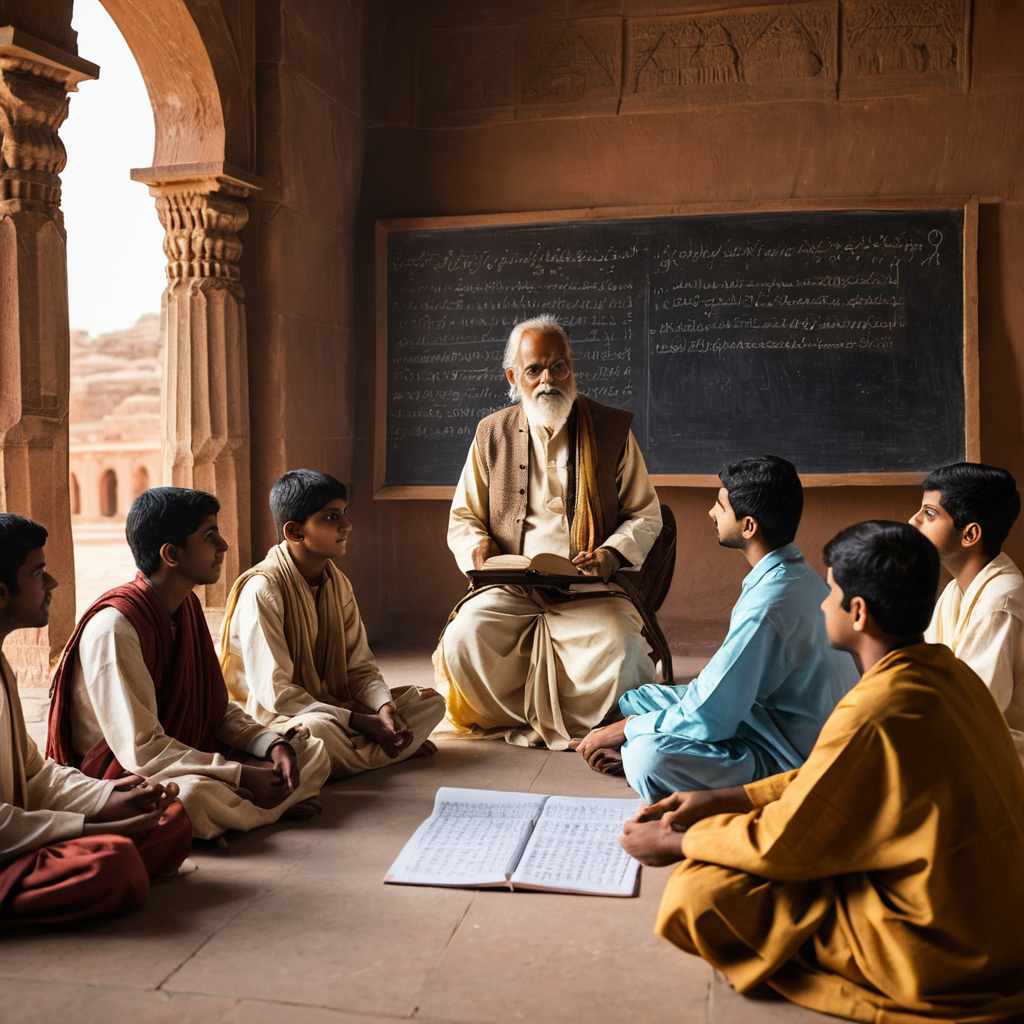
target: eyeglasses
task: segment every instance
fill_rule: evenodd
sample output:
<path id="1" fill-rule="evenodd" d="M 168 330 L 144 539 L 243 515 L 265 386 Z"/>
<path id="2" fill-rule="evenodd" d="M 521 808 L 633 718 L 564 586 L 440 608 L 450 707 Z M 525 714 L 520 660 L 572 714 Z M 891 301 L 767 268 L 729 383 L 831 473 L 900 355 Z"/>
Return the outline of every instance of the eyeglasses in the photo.
<path id="1" fill-rule="evenodd" d="M 533 364 L 523 369 L 522 373 L 529 382 L 539 381 L 546 371 L 554 381 L 562 381 L 568 378 L 572 371 L 571 365 L 566 360 L 559 360 L 549 366 L 544 366 Z"/>

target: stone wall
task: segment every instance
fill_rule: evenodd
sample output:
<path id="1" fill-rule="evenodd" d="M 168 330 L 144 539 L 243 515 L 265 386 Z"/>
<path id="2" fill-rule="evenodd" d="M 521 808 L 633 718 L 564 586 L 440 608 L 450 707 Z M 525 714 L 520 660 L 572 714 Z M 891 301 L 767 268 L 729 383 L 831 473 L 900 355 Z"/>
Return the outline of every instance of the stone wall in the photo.
<path id="1" fill-rule="evenodd" d="M 1024 372 L 1024 288 L 1019 264 L 1024 238 L 1021 149 L 1024 144 L 1024 6 L 1008 0 L 915 0 L 907 3 L 843 0 L 789 4 L 659 2 L 655 0 L 514 0 L 485 4 L 456 0 L 382 0 L 367 8 L 365 35 L 365 163 L 356 248 L 357 364 L 355 487 L 361 498 L 371 490 L 374 375 L 373 228 L 375 218 L 451 215 L 576 208 L 827 197 L 878 197 L 980 194 L 979 303 L 982 457 L 1024 478 L 1021 389 Z M 413 623 L 424 633 L 436 633 L 464 585 L 444 544 L 445 501 L 359 501 L 357 528 L 373 516 L 376 562 L 357 585 L 377 632 L 400 635 Z M 665 488 L 660 493 L 676 512 L 680 535 L 676 577 L 662 617 L 677 647 L 721 631 L 747 566 L 735 553 L 717 548 L 706 512 L 713 500 L 712 490 Z M 911 487 L 841 487 L 810 490 L 798 542 L 820 569 L 822 544 L 844 525 L 869 517 L 906 519 L 916 508 L 920 491 Z M 1024 525 L 1018 526 L 1006 549 L 1019 562 L 1024 556 Z"/>

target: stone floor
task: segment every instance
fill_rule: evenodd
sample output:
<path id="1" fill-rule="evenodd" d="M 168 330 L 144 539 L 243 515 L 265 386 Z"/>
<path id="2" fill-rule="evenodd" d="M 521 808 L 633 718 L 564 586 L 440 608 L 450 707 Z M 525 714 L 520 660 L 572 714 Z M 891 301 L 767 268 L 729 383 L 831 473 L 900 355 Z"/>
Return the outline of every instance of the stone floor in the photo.
<path id="1" fill-rule="evenodd" d="M 577 755 L 515 748 L 501 742 L 465 740 L 441 731 L 437 756 L 326 786 L 320 817 L 232 838 L 227 851 L 197 841 L 192 850 L 196 870 L 156 886 L 145 909 L 131 917 L 49 934 L 42 932 L 0 937 L 0 1019 L 6 1024 L 50 1024 L 73 1019 L 76 1024 L 196 1024 L 209 1022 L 363 1024 L 412 1019 L 437 1022 L 643 1022 L 647 1024 L 767 1024 L 832 1020 L 792 1006 L 767 994 L 757 999 L 739 997 L 700 960 L 680 953 L 651 933 L 658 902 L 669 869 L 643 869 L 640 898 L 627 900 L 547 894 L 385 886 L 381 879 L 404 843 L 429 812 L 437 787 L 447 785 L 573 795 L 630 796 L 626 783 L 591 773 Z M 431 682 L 427 652 L 377 654 L 391 684 Z M 42 690 L 24 693 L 29 729 L 41 741 L 45 715 Z M 682 658 L 679 672 L 698 670 Z"/>

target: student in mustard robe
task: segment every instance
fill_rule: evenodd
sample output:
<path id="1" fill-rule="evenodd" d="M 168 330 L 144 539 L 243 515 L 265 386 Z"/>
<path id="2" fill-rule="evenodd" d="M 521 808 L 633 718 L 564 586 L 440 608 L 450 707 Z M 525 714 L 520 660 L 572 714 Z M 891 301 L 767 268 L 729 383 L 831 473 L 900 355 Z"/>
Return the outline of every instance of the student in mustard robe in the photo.
<path id="1" fill-rule="evenodd" d="M 961 463 L 940 468 L 924 479 L 922 506 L 909 521 L 937 546 L 941 564 L 954 576 L 940 596 L 924 639 L 947 645 L 955 655 L 972 667 L 989 688 L 1007 720 L 1020 757 L 1024 760 L 1024 575 L 1001 547 L 1020 512 L 1020 498 L 1014 478 L 1007 470 L 981 464 Z"/>
<path id="2" fill-rule="evenodd" d="M 330 770 L 326 753 L 316 739 L 296 739 L 294 745 L 256 722 L 230 702 L 205 617 L 194 587 L 218 581 L 227 545 L 217 529 L 218 500 L 207 492 L 161 486 L 147 490 L 134 501 L 126 520 L 126 535 L 138 569 L 135 579 L 104 594 L 86 610 L 67 644 L 54 677 L 48 727 L 47 755 L 97 778 L 117 778 L 123 771 L 137 772 L 157 781 L 174 780 L 197 837 L 214 840 L 230 829 L 245 831 L 288 817 L 308 817 L 319 810 L 318 793 Z"/>
<path id="3" fill-rule="evenodd" d="M 262 562 L 242 574 L 231 588 L 222 629 L 221 662 L 231 697 L 264 726 L 286 736 L 306 732 L 322 742 L 330 757 L 332 777 L 343 777 L 437 751 L 429 736 L 445 714 L 444 700 L 434 689 L 411 686 L 390 690 L 373 658 L 350 582 L 333 561 L 345 555 L 352 526 L 347 515 L 347 489 L 331 475 L 305 469 L 286 472 L 271 489 L 270 502 L 280 539 Z"/>
<path id="4" fill-rule="evenodd" d="M 50 925 L 132 911 L 145 903 L 151 878 L 175 873 L 189 853 L 192 828 L 173 783 L 164 787 L 132 774 L 113 781 L 100 781 L 41 757 L 26 729 L 14 672 L 0 653 L 0 930 L 31 925 Z M 46 528 L 19 515 L 0 514 L 0 644 L 17 629 L 44 627 L 48 623 L 51 594 L 59 582 L 46 569 Z"/>
<path id="5" fill-rule="evenodd" d="M 681 861 L 663 895 L 656 932 L 683 949 L 707 959 L 742 993 L 764 982 L 786 997 L 813 1010 L 874 1024 L 949 1021 L 971 1023 L 1024 1021 L 1024 772 L 1003 716 L 978 676 L 944 646 L 923 643 L 938 583 L 938 555 L 932 543 L 907 524 L 874 521 L 843 530 L 825 549 L 830 593 L 823 605 L 830 641 L 853 655 L 864 675 L 831 715 L 803 767 L 738 788 L 672 794 L 627 823 L 620 841 L 626 850 L 649 865 Z"/>

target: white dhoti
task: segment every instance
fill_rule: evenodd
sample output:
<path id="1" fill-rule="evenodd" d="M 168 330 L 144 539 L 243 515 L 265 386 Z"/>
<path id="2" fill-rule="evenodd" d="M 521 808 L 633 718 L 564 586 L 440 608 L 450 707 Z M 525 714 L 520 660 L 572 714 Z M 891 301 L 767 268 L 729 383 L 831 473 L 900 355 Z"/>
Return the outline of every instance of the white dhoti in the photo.
<path id="1" fill-rule="evenodd" d="M 176 776 L 172 779 L 179 787 L 179 795 L 192 824 L 194 837 L 202 839 L 214 839 L 229 830 L 245 831 L 276 822 L 292 806 L 317 795 L 328 776 L 328 754 L 323 743 L 314 737 L 304 741 L 296 739 L 292 744 L 296 751 L 300 772 L 300 785 L 280 804 L 271 808 L 259 807 L 248 798 L 244 789 L 236 788 L 219 779 L 195 774 Z"/>
<path id="2" fill-rule="evenodd" d="M 423 697 L 415 686 L 397 688 L 391 691 L 394 703 L 413 731 L 413 741 L 396 758 L 389 757 L 380 744 L 339 721 L 335 715 L 315 711 L 305 712 L 290 718 L 281 717 L 271 722 L 270 727 L 285 736 L 297 727 L 303 727 L 316 739 L 321 741 L 330 759 L 332 778 L 348 777 L 369 770 L 397 763 L 408 758 L 417 752 L 445 715 L 444 699 L 439 695 Z M 347 710 L 367 714 L 374 714 L 376 710 L 356 702 L 348 702 L 344 706 Z"/>
<path id="3" fill-rule="evenodd" d="M 626 597 L 616 595 L 570 598 L 537 589 L 494 588 L 483 590 L 466 600 L 443 634 L 438 648 L 439 676 L 448 678 L 448 719 L 462 733 L 505 728 L 507 742 L 561 750 L 590 731 L 627 690 L 653 682 L 655 671 L 639 614 Z"/>

